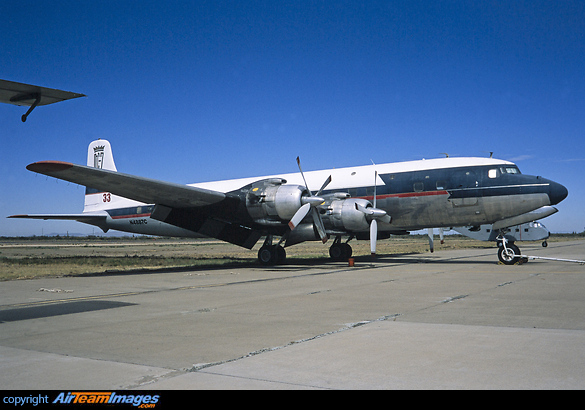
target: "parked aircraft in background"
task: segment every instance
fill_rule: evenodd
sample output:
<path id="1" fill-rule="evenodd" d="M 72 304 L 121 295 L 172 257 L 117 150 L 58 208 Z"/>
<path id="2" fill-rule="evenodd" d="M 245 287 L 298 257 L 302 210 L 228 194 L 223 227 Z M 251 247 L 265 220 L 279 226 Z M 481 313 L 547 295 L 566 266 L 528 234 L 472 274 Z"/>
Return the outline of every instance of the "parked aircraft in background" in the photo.
<path id="1" fill-rule="evenodd" d="M 476 226 L 490 224 L 501 233 L 508 227 L 534 220 L 533 211 L 546 209 L 562 201 L 568 194 L 567 189 L 560 184 L 538 176 L 523 175 L 514 163 L 491 158 L 454 157 L 303 172 L 298 157 L 299 173 L 285 174 L 184 185 L 145 178 L 117 172 L 109 141 L 97 140 L 89 144 L 87 166 L 57 161 L 40 161 L 26 166 L 31 171 L 86 186 L 85 205 L 81 214 L 60 214 L 14 215 L 13 218 L 54 219 L 75 220 L 97 226 L 106 231 L 111 229 L 140 234 L 187 237 L 205 235 L 251 249 L 262 236 L 266 238 L 257 255 L 262 264 L 284 263 L 286 247 L 306 241 L 334 239 L 328 251 L 333 259 L 340 260 L 350 258 L 352 250 L 348 242 L 353 239 L 370 239 L 371 251 L 375 255 L 377 239 L 431 227 Z M 520 251 L 509 247 L 503 263 L 513 263 Z"/>
<path id="2" fill-rule="evenodd" d="M 513 243 L 517 241 L 542 241 L 543 248 L 547 246 L 547 240 L 550 236 L 549 230 L 541 223 L 537 221 L 531 222 L 506 228 L 503 234 L 509 242 Z M 482 225 L 476 228 L 474 227 L 457 227 L 452 229 L 471 238 L 484 241 L 498 242 L 498 237 L 502 234 L 495 230 L 493 230 L 491 225 Z"/>

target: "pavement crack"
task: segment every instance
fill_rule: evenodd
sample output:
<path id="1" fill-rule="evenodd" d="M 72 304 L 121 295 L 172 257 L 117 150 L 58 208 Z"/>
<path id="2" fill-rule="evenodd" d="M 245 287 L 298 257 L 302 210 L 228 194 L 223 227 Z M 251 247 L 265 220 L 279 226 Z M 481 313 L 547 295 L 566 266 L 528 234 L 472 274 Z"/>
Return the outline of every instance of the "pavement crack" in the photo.
<path id="1" fill-rule="evenodd" d="M 195 364 L 191 368 L 186 370 L 188 372 L 198 372 L 208 368 L 234 362 L 247 358 L 282 349 L 328 336 L 356 328 L 371 323 L 389 320 L 394 320 L 402 314 L 400 313 L 383 316 L 373 320 L 366 320 L 348 324 L 340 329 L 310 337 L 290 342 L 284 345 L 264 348 L 248 353 L 239 357 L 216 362 Z"/>

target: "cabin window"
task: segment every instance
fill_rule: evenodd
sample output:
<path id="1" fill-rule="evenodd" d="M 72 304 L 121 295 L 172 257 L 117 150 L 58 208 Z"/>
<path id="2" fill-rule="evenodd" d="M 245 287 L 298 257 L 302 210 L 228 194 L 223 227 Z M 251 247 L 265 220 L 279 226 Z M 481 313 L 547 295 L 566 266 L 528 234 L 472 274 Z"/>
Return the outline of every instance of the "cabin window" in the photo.
<path id="1" fill-rule="evenodd" d="M 439 190 L 444 190 L 446 185 L 445 182 L 446 181 L 437 181 L 436 184 L 436 189 Z"/>
<path id="2" fill-rule="evenodd" d="M 488 177 L 492 179 L 497 177 L 497 169 L 490 169 L 488 172 Z"/>
<path id="3" fill-rule="evenodd" d="M 414 188 L 414 192 L 420 192 L 424 191 L 424 183 L 422 182 L 415 182 L 413 188 Z"/>

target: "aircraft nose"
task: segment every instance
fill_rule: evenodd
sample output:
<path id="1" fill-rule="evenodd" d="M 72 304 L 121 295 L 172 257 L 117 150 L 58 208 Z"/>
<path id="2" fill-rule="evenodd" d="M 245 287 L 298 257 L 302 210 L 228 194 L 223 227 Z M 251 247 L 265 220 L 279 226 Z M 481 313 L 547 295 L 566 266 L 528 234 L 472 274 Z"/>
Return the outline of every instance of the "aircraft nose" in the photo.
<path id="1" fill-rule="evenodd" d="M 551 203 L 551 205 L 555 205 L 559 203 L 563 200 L 568 196 L 568 191 L 566 187 L 558 183 L 551 181 L 550 183 L 549 196 Z"/>

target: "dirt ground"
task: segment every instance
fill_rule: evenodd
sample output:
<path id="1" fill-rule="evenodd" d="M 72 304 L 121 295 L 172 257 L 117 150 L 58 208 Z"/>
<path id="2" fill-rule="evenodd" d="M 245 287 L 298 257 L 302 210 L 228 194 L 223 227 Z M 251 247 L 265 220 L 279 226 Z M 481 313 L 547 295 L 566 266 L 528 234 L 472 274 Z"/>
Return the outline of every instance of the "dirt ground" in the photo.
<path id="1" fill-rule="evenodd" d="M 0 280 L 27 279 L 46 276 L 58 276 L 88 274 L 97 274 L 101 272 L 124 271 L 178 267 L 200 267 L 230 264 L 257 264 L 257 252 L 262 244 L 261 240 L 250 250 L 212 239 L 184 239 L 147 237 L 131 238 L 64 238 L 0 238 Z M 377 250 L 378 255 L 423 253 L 429 251 L 428 237 L 421 235 L 410 235 L 378 241 Z M 324 245 L 319 242 L 307 242 L 286 249 L 288 259 L 329 258 L 328 252 L 330 243 Z M 435 251 L 463 248 L 495 248 L 495 244 L 477 241 L 456 235 L 447 235 L 444 244 L 440 244 L 438 236 L 435 240 Z M 369 241 L 352 241 L 353 255 L 357 257 L 370 254 Z M 563 239 L 550 238 L 550 241 Z"/>

